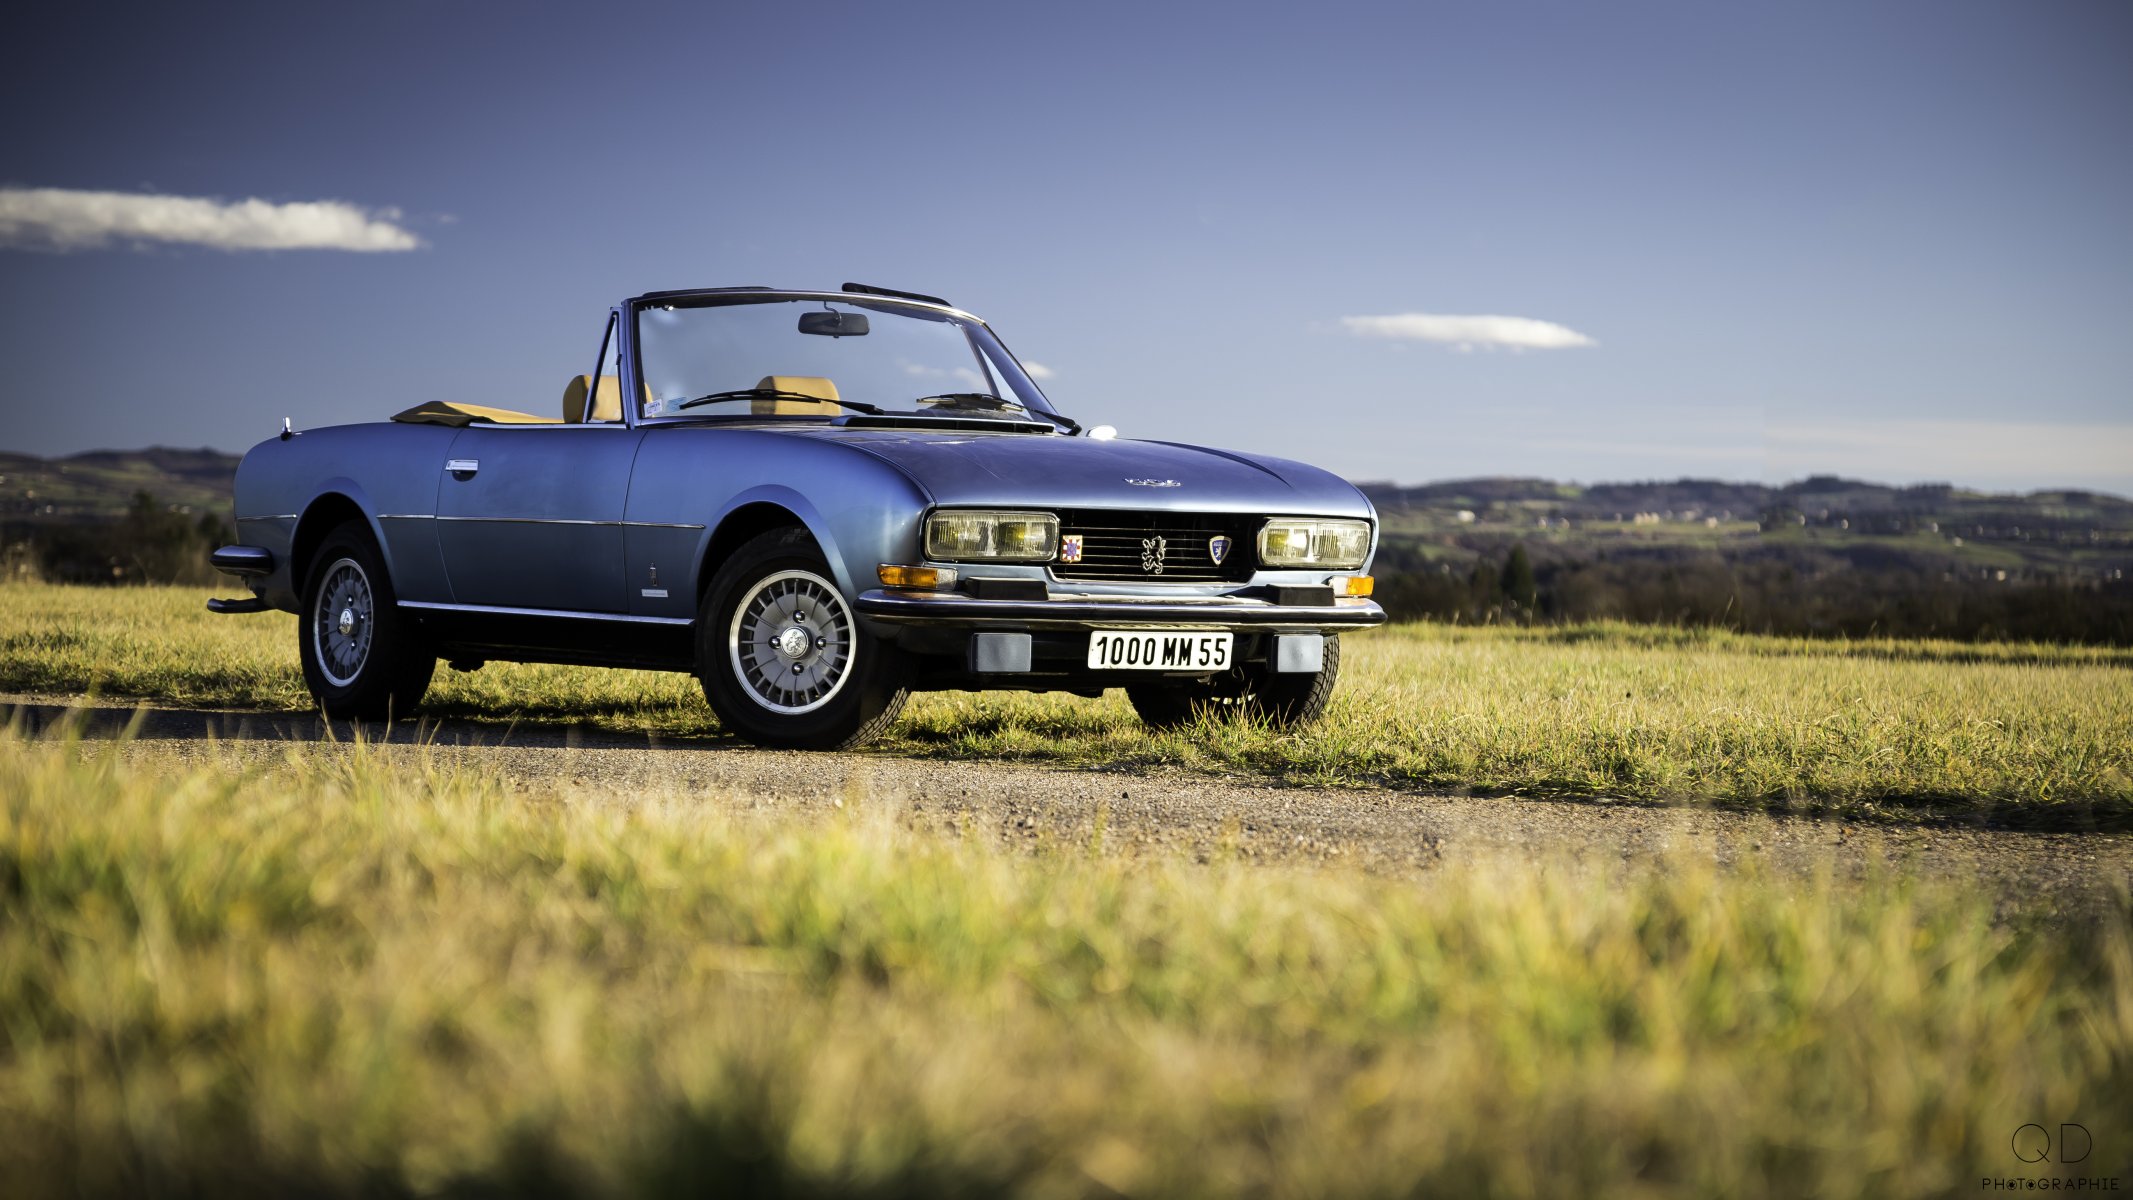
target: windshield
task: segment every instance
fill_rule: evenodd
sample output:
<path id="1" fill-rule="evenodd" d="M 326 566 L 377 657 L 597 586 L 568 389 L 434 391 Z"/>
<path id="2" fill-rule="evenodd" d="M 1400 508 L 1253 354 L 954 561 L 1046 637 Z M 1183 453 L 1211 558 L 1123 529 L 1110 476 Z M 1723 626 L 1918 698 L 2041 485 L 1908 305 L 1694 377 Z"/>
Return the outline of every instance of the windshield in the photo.
<path id="1" fill-rule="evenodd" d="M 645 417 L 793 416 L 828 417 L 875 410 L 896 415 L 968 417 L 974 415 L 1043 420 L 1052 410 L 1036 387 L 981 323 L 914 306 L 858 298 L 721 298 L 711 305 L 688 301 L 644 307 L 637 312 L 639 347 L 646 388 L 641 410 Z"/>

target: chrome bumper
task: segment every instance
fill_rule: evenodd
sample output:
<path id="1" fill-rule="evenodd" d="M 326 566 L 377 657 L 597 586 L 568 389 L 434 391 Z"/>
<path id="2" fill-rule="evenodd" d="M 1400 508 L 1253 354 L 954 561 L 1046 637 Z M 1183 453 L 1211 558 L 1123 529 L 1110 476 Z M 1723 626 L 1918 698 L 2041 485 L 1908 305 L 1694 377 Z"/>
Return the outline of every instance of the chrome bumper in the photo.
<path id="1" fill-rule="evenodd" d="M 261 547 L 246 545 L 225 545 L 214 550 L 210 555 L 210 563 L 217 571 L 242 577 L 253 577 L 264 576 L 272 572 L 275 560 L 271 551 Z"/>
<path id="2" fill-rule="evenodd" d="M 981 599 L 956 593 L 894 591 L 881 589 L 862 593 L 855 604 L 860 616 L 885 623 L 1015 628 L 1204 627 L 1238 630 L 1314 630 L 1334 632 L 1383 624 L 1387 618 L 1382 608 L 1369 599 L 1341 598 L 1328 605 L 1284 605 L 1253 597 L 1221 596 L 1199 598 L 1129 597 L 1065 594 L 1042 600 Z"/>
<path id="3" fill-rule="evenodd" d="M 275 562 L 273 552 L 261 547 L 246 545 L 224 545 L 210 553 L 210 563 L 218 571 L 245 579 L 256 590 L 261 586 L 257 581 L 272 573 Z M 257 594 L 241 598 L 212 598 L 207 601 L 208 611 L 220 614 L 246 614 L 266 611 L 269 605 Z"/>

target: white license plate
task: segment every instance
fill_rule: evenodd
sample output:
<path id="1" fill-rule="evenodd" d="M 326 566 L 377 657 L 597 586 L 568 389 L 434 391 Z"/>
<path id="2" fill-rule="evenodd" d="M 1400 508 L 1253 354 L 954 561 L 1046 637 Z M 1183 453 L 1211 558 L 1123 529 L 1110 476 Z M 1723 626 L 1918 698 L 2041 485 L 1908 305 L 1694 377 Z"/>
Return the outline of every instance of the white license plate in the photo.
<path id="1" fill-rule="evenodd" d="M 1182 630 L 1099 630 L 1091 633 L 1087 662 L 1090 669 L 1117 670 L 1126 669 L 1219 671 L 1229 668 L 1232 646 L 1232 633 Z"/>

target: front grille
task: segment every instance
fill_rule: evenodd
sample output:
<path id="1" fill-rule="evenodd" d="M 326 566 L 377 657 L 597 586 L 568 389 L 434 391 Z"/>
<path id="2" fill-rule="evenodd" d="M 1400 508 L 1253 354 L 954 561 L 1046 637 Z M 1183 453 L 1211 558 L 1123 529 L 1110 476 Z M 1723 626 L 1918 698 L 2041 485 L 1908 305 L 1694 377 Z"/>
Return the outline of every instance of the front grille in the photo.
<path id="1" fill-rule="evenodd" d="M 1102 510 L 1060 510 L 1061 556 L 1051 567 L 1056 577 L 1066 580 L 1093 580 L 1161 583 L 1203 583 L 1247 580 L 1252 573 L 1258 520 L 1242 514 L 1153 512 Z M 1221 535 L 1230 541 L 1221 563 L 1214 562 L 1211 540 Z M 1081 538 L 1079 562 L 1065 561 L 1075 537 Z"/>

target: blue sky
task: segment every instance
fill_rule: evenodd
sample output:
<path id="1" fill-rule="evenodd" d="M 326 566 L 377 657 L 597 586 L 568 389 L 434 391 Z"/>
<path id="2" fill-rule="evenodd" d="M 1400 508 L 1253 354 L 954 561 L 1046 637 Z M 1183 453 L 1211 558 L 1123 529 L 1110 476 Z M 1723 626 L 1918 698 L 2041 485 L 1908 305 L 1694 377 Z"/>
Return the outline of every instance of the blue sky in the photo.
<path id="1" fill-rule="evenodd" d="M 1064 412 L 1135 436 L 1190 439 L 1305 458 L 1363 480 L 1519 474 L 1591 481 L 1692 475 L 1780 481 L 1818 471 L 2020 489 L 2062 485 L 2133 491 L 2133 5 L 2049 0 L 2000 4 L 1417 4 L 1392 7 L 801 5 L 541 8 L 499 4 L 19 7 L 0 21 L 16 54 L 0 87 L 0 341 L 11 372 L 0 447 L 46 454 L 161 443 L 242 449 L 291 417 L 301 426 L 373 419 L 433 396 L 547 411 L 593 354 L 606 304 L 640 290 L 731 283 L 830 287 L 852 279 L 940 294 L 989 318 L 1015 352 L 1052 370 L 1047 389 Z M 265 226 L 211 205 L 201 234 L 147 197 L 342 203 L 330 213 L 272 210 Z M 364 249 L 228 249 L 278 222 Z M 1591 344 L 1528 348 L 1532 326 L 1432 322 L 1476 315 L 1545 322 Z M 128 226 L 77 194 L 127 192 Z"/>

